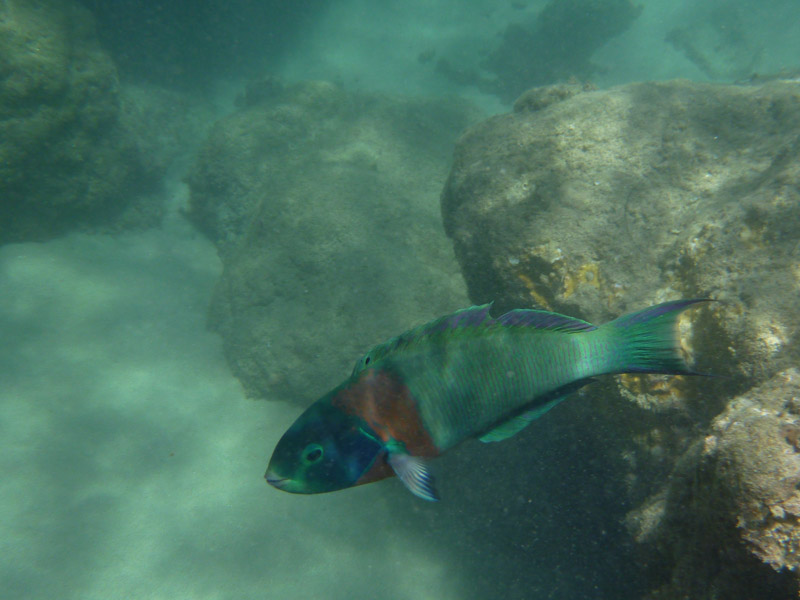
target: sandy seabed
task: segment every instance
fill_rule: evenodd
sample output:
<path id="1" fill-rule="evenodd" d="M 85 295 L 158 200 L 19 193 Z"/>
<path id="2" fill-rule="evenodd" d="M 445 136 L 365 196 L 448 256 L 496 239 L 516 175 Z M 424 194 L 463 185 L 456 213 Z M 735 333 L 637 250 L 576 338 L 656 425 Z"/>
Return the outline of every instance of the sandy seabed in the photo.
<path id="1" fill-rule="evenodd" d="M 381 598 L 459 598 L 458 579 L 446 556 L 415 539 L 384 500 L 388 493 L 405 493 L 395 481 L 329 495 L 306 497 L 284 494 L 267 486 L 262 475 L 274 443 L 299 412 L 298 406 L 248 400 L 226 367 L 219 338 L 204 325 L 209 297 L 221 267 L 212 246 L 175 214 L 159 230 L 114 236 L 73 235 L 48 243 L 10 245 L 0 248 L 0 465 L 0 586 L 3 597 L 76 599 L 141 598 L 357 598 L 380 593 Z"/>

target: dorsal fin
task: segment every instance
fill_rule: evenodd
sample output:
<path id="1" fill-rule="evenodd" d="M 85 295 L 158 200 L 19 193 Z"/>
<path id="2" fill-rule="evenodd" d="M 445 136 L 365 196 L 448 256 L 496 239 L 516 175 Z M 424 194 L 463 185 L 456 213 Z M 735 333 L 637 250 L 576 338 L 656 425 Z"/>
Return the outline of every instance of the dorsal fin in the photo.
<path id="1" fill-rule="evenodd" d="M 596 329 L 597 327 L 588 322 L 575 318 L 547 311 L 526 309 L 517 309 L 507 312 L 496 320 L 498 324 L 506 326 L 519 326 L 567 332 L 590 331 Z"/>
<path id="2" fill-rule="evenodd" d="M 487 329 L 491 327 L 519 327 L 572 333 L 597 329 L 591 323 L 549 311 L 526 309 L 518 309 L 512 310 L 494 320 L 489 314 L 492 303 L 462 309 L 405 332 L 373 348 L 359 359 L 353 370 L 353 376 L 372 363 L 384 358 L 394 352 L 430 335 L 443 334 L 465 330 Z"/>

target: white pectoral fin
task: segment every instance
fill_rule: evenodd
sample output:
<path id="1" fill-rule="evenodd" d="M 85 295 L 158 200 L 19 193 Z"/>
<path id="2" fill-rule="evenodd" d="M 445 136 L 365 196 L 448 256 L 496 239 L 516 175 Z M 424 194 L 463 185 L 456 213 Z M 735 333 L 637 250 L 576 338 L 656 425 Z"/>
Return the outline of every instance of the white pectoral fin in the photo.
<path id="1" fill-rule="evenodd" d="M 388 462 L 398 477 L 409 490 L 418 497 L 430 501 L 438 501 L 439 498 L 434 486 L 433 478 L 425 461 L 419 457 L 415 457 L 403 452 L 390 452 L 388 456 Z"/>

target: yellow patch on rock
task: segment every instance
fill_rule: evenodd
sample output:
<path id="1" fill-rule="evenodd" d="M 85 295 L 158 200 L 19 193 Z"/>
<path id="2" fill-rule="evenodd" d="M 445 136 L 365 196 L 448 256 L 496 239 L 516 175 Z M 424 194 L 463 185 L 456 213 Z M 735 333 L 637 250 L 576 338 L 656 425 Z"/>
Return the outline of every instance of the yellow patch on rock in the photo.
<path id="1" fill-rule="evenodd" d="M 550 310 L 551 306 L 545 297 L 537 291 L 537 285 L 525 274 L 520 273 L 516 275 L 520 281 L 524 284 L 533 300 L 536 304 L 545 308 L 545 309 Z"/>
<path id="2" fill-rule="evenodd" d="M 566 272 L 563 276 L 562 282 L 563 288 L 562 294 L 565 299 L 569 298 L 576 290 L 581 285 L 590 285 L 600 289 L 600 278 L 598 265 L 593 263 L 585 263 L 579 267 L 575 273 Z"/>

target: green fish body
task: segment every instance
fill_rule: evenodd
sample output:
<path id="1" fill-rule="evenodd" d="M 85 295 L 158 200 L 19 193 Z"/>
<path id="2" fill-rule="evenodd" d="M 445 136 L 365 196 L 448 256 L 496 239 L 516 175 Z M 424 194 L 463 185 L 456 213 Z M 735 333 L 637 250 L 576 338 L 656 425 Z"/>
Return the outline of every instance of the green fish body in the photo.
<path id="1" fill-rule="evenodd" d="M 373 348 L 358 361 L 350 377 L 307 409 L 279 440 L 265 476 L 270 485 L 294 493 L 319 493 L 342 489 L 397 475 L 413 494 L 428 500 L 438 499 L 426 461 L 475 436 L 485 442 L 507 439 L 598 375 L 620 373 L 694 374 L 681 357 L 675 334 L 675 321 L 682 311 L 704 299 L 666 302 L 622 317 L 601 326 L 548 311 L 513 310 L 495 319 L 489 315 L 489 305 L 471 307 L 443 317 L 401 335 Z"/>

